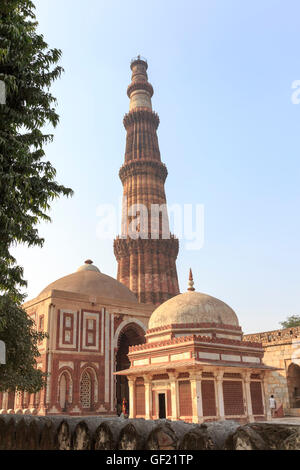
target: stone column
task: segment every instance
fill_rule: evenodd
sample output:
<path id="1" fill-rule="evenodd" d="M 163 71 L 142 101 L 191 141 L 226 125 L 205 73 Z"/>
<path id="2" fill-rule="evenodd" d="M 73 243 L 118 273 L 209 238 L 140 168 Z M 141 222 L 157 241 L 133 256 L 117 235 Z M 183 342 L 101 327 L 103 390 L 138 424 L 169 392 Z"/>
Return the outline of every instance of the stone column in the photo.
<path id="1" fill-rule="evenodd" d="M 145 396 L 145 419 L 151 419 L 152 417 L 152 386 L 151 377 L 145 376 L 144 376 Z"/>
<path id="2" fill-rule="evenodd" d="M 30 395 L 29 393 L 28 406 L 29 409 L 31 414 L 35 415 L 37 411 L 35 407 L 35 395 L 36 394 L 32 393 Z"/>
<path id="3" fill-rule="evenodd" d="M 1 409 L 2 414 L 6 414 L 6 413 L 8 409 L 8 392 L 3 392 L 2 399 L 2 411 Z"/>
<path id="4" fill-rule="evenodd" d="M 169 373 L 170 386 L 171 396 L 171 402 L 172 416 L 172 420 L 178 420 L 179 415 L 178 402 L 178 384 L 177 379 L 175 373 Z"/>
<path id="5" fill-rule="evenodd" d="M 190 374 L 191 391 L 193 416 L 191 420 L 195 423 L 199 423 L 203 422 L 203 409 L 202 404 L 201 381 L 201 372 Z"/>
<path id="6" fill-rule="evenodd" d="M 223 371 L 219 371 L 215 373 L 216 387 L 216 394 L 217 414 L 219 420 L 225 420 L 224 402 L 223 391 Z"/>
<path id="7" fill-rule="evenodd" d="M 269 404 L 269 399 L 268 380 L 268 376 L 266 371 L 265 371 L 261 373 L 262 377 L 262 390 L 263 396 L 264 412 L 266 416 L 267 420 L 271 420 L 272 418 L 271 410 Z"/>
<path id="8" fill-rule="evenodd" d="M 243 374 L 244 392 L 246 403 L 247 416 L 249 420 L 249 422 L 253 422 L 255 421 L 254 419 L 252 407 L 251 393 L 250 388 L 250 377 L 251 373 L 252 372 L 248 371 Z"/>
<path id="9" fill-rule="evenodd" d="M 132 419 L 136 417 L 136 412 L 135 393 L 135 385 L 136 377 L 128 377 L 129 395 L 129 418 Z"/>

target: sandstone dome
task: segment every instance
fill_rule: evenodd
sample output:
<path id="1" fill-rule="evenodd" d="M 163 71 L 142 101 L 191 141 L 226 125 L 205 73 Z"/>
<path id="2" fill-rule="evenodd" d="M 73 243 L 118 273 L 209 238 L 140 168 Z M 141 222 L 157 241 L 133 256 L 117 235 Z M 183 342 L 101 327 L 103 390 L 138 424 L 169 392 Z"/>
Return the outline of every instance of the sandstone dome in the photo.
<path id="1" fill-rule="evenodd" d="M 39 295 L 40 296 L 51 290 L 59 290 L 96 297 L 102 297 L 109 298 L 120 301 L 138 303 L 135 294 L 124 285 L 115 279 L 102 273 L 97 267 L 93 265 L 91 260 L 87 260 L 84 265 L 80 266 L 77 271 L 69 275 L 63 277 L 53 282 L 43 289 Z"/>
<path id="2" fill-rule="evenodd" d="M 148 326 L 149 330 L 154 328 L 161 327 L 173 324 L 185 324 L 214 323 L 235 326 L 239 326 L 238 319 L 234 311 L 225 303 L 218 299 L 206 294 L 194 291 L 189 291 L 178 295 L 168 300 L 155 309 L 150 318 Z"/>

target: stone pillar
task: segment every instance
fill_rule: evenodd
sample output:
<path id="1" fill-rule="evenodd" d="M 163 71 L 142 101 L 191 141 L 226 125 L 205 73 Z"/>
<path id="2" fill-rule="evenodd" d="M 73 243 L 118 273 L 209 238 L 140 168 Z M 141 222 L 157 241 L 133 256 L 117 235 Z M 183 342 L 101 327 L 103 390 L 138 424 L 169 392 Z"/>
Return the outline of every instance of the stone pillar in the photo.
<path id="1" fill-rule="evenodd" d="M 1 412 L 2 414 L 6 414 L 6 413 L 8 409 L 8 392 L 3 392 L 2 399 L 2 407 Z"/>
<path id="2" fill-rule="evenodd" d="M 219 371 L 215 373 L 216 387 L 216 394 L 217 414 L 219 420 L 225 420 L 224 402 L 223 391 L 223 371 Z"/>
<path id="3" fill-rule="evenodd" d="M 193 414 L 192 421 L 195 423 L 199 423 L 203 422 L 203 409 L 202 404 L 201 381 L 201 372 L 199 372 L 194 374 L 190 374 L 192 405 Z"/>
<path id="4" fill-rule="evenodd" d="M 46 367 L 46 371 L 48 374 L 46 381 L 46 387 L 41 390 L 39 404 L 38 406 L 39 410 L 39 414 L 44 415 L 51 406 L 52 397 L 51 388 L 53 387 L 52 382 L 52 350 L 55 349 L 55 338 L 54 334 L 55 330 L 54 326 L 56 321 L 55 314 L 55 305 L 51 303 L 48 308 L 47 327 L 47 331 L 49 335 L 49 338 L 46 338 L 46 352 L 44 360 L 43 358 L 44 367 Z"/>
<path id="5" fill-rule="evenodd" d="M 261 373 L 262 377 L 262 388 L 263 398 L 264 412 L 266 416 L 267 420 L 271 420 L 272 418 L 271 410 L 269 404 L 269 399 L 268 380 L 268 376 L 266 371 L 265 371 Z"/>
<path id="6" fill-rule="evenodd" d="M 145 376 L 144 377 L 145 397 L 145 419 L 151 419 L 152 417 L 152 386 L 151 377 Z"/>
<path id="7" fill-rule="evenodd" d="M 30 412 L 30 414 L 34 414 L 33 415 L 37 414 L 36 405 L 35 395 L 34 393 L 30 393 L 28 399 L 28 408 Z"/>
<path id="8" fill-rule="evenodd" d="M 135 384 L 136 378 L 134 377 L 128 377 L 129 395 L 129 418 L 132 419 L 136 417 L 136 412 L 135 393 Z"/>
<path id="9" fill-rule="evenodd" d="M 250 388 L 250 377 L 251 373 L 252 372 L 248 371 L 243 374 L 244 392 L 244 396 L 246 401 L 246 405 L 247 415 L 249 422 L 253 422 L 255 421 L 254 419 L 252 407 L 251 393 Z"/>
<path id="10" fill-rule="evenodd" d="M 35 406 L 35 395 L 36 394 L 32 393 L 30 394 L 29 395 L 28 400 L 28 404 L 29 408 L 34 408 Z"/>
<path id="11" fill-rule="evenodd" d="M 179 415 L 178 402 L 178 384 L 175 373 L 169 373 L 170 386 L 171 396 L 171 402 L 172 416 L 172 420 L 178 420 Z"/>

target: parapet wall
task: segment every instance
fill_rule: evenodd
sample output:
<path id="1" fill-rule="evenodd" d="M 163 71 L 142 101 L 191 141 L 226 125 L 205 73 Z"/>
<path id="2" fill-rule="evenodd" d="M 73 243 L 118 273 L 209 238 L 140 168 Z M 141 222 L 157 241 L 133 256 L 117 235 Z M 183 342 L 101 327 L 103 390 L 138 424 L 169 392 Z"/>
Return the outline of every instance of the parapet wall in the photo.
<path id="1" fill-rule="evenodd" d="M 199 425 L 182 422 L 172 422 L 165 420 L 148 421 L 141 419 L 103 418 L 99 417 L 73 418 L 60 416 L 52 417 L 21 416 L 15 415 L 1 415 L 0 420 L 0 450 L 214 450 L 223 449 L 227 450 L 287 449 L 300 449 L 300 426 L 263 423 L 254 423 L 241 426 L 236 422 L 228 421 L 209 423 Z"/>
<path id="2" fill-rule="evenodd" d="M 253 341 L 262 343 L 266 347 L 270 343 L 282 344 L 283 343 L 291 343 L 293 339 L 300 338 L 300 326 L 294 327 L 287 328 L 258 333 L 244 335 L 244 341 Z"/>

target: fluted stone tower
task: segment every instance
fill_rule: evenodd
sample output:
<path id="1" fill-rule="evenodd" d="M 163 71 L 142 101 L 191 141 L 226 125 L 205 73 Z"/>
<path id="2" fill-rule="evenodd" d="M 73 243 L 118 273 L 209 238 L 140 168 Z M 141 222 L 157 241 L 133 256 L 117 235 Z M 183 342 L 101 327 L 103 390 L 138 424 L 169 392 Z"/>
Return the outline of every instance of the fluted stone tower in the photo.
<path id="1" fill-rule="evenodd" d="M 166 199 L 164 185 L 167 174 L 167 168 L 161 161 L 157 135 L 156 131 L 159 124 L 159 117 L 152 109 L 151 98 L 153 94 L 153 87 L 148 81 L 147 70 L 148 66 L 146 61 L 138 57 L 131 62 L 132 80 L 126 91 L 130 100 L 129 113 L 125 115 L 123 122 L 127 132 L 125 156 L 125 161 L 120 170 L 119 175 L 123 185 L 123 210 L 121 234 L 114 240 L 114 251 L 118 264 L 118 279 L 135 293 L 139 302 L 157 305 L 179 293 L 176 265 L 176 260 L 178 252 L 178 240 L 170 233 L 166 205 Z M 135 215 L 140 216 L 140 223 L 137 228 L 138 237 L 132 232 L 132 223 L 137 219 Z M 163 210 L 158 212 L 159 205 Z M 145 216 L 145 207 L 148 216 Z"/>

